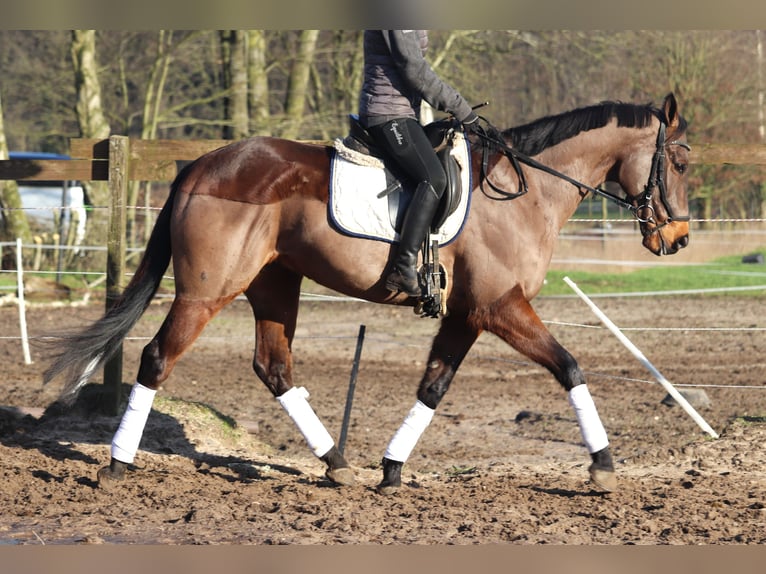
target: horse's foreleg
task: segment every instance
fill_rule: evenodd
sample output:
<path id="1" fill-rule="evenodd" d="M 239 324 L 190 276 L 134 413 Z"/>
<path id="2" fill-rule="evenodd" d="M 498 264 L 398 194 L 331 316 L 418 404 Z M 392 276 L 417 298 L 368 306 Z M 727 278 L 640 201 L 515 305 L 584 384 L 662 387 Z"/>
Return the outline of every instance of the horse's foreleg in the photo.
<path id="1" fill-rule="evenodd" d="M 326 477 L 337 484 L 346 485 L 354 484 L 354 475 L 347 462 L 336 446 L 335 442 L 307 400 L 310 393 L 303 387 L 294 387 L 291 348 L 297 317 L 301 276 L 277 266 L 271 266 L 264 269 L 257 279 L 246 292 L 256 319 L 256 347 L 253 365 L 255 373 L 271 392 L 302 434 L 310 450 L 327 465 Z"/>
<path id="2" fill-rule="evenodd" d="M 209 301 L 192 301 L 176 298 L 160 329 L 151 342 L 143 349 L 137 380 L 131 391 L 128 402 L 119 427 L 112 440 L 110 465 L 101 469 L 98 473 L 99 485 L 108 488 L 114 481 L 123 479 L 127 468 L 134 460 L 158 388 L 168 377 L 178 359 L 197 337 L 208 322 L 230 299 Z"/>
<path id="3" fill-rule="evenodd" d="M 601 490 L 612 491 L 616 489 L 617 484 L 607 435 L 587 386 L 584 376 L 575 359 L 550 333 L 528 302 L 519 294 L 514 291 L 495 305 L 481 317 L 482 326 L 507 342 L 515 349 L 549 370 L 567 392 L 569 401 L 579 425 L 583 441 L 592 459 L 589 471 L 592 483 Z"/>
<path id="4" fill-rule="evenodd" d="M 401 469 L 434 416 L 435 410 L 447 391 L 461 362 L 479 335 L 479 331 L 470 328 L 464 317 L 456 314 L 445 317 L 434 340 L 425 372 L 419 386 L 416 403 L 409 412 L 387 447 L 382 463 L 383 467 L 383 479 L 377 487 L 377 491 L 382 494 L 392 494 L 401 487 Z"/>

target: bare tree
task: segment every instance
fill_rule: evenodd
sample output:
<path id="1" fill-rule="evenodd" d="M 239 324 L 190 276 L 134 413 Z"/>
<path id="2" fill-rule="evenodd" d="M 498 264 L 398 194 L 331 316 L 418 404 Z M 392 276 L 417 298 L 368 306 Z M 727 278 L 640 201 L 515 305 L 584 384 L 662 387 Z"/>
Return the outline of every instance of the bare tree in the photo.
<path id="1" fill-rule="evenodd" d="M 673 89 L 678 94 L 694 142 L 761 142 L 764 124 L 763 84 L 763 32 L 720 30 L 650 31 L 630 30 L 458 31 L 433 31 L 428 56 L 432 65 L 472 103 L 491 101 L 480 113 L 502 128 L 605 99 L 651 102 Z M 65 152 L 67 139 L 75 134 L 106 138 L 112 127 L 114 133 L 180 139 L 220 137 L 223 123 L 245 125 L 233 117 L 245 107 L 230 100 L 242 90 L 234 88 L 234 76 L 229 77 L 228 92 L 223 92 L 220 31 L 180 32 L 0 31 L 0 52 L 7 138 L 12 147 Z M 355 110 L 362 53 L 359 30 L 279 31 L 250 30 L 233 40 L 246 48 L 248 109 L 249 133 L 327 139 L 346 129 L 346 115 Z M 746 205 L 752 214 L 760 175 L 755 168 L 694 165 L 693 203 L 711 217 L 740 214 Z M 70 72 L 67 50 L 71 41 L 79 98 L 76 115 L 74 85 L 62 83 Z M 100 95 L 86 88 L 101 83 L 101 121 L 89 114 Z M 101 70 L 87 58 L 97 37 Z M 100 194 L 90 191 L 91 198 L 101 206 Z"/>
<path id="2" fill-rule="evenodd" d="M 337 31 L 327 35 L 330 42 L 319 47 L 322 54 L 326 54 L 325 58 L 316 58 L 312 67 L 312 80 L 314 96 L 312 111 L 315 127 L 312 131 L 320 134 L 323 139 L 329 140 L 338 135 L 338 119 L 342 120 L 341 128 L 345 130 L 347 115 L 357 111 L 359 92 L 363 79 L 363 31 Z M 321 72 L 327 69 L 331 70 L 330 74 Z"/>
<path id="3" fill-rule="evenodd" d="M 161 108 L 164 90 L 172 57 L 174 35 L 172 30 L 159 30 L 157 37 L 157 43 L 156 56 L 151 68 L 149 79 L 146 87 L 142 118 L 141 139 L 153 139 L 157 137 L 158 128 L 161 117 Z M 150 187 L 149 182 L 130 181 L 128 187 L 128 194 L 127 201 L 129 206 L 137 206 L 139 197 L 143 189 L 145 213 L 144 241 L 148 240 L 152 228 L 151 205 L 149 194 Z M 136 243 L 136 210 L 132 209 L 127 213 L 126 220 L 127 234 L 131 245 Z"/>
<path id="4" fill-rule="evenodd" d="M 766 142 L 766 124 L 765 111 L 766 101 L 765 97 L 766 85 L 764 81 L 764 59 L 763 30 L 756 30 L 756 54 L 757 84 L 758 95 L 757 100 L 758 128 L 761 142 Z"/>
<path id="5" fill-rule="evenodd" d="M 156 138 L 161 115 L 161 104 L 172 56 L 174 35 L 172 30 L 160 30 L 158 34 L 156 56 L 152 65 L 149 80 L 145 92 L 145 97 L 143 109 L 143 117 L 141 135 L 141 139 L 152 139 Z"/>
<path id="6" fill-rule="evenodd" d="M 84 137 L 109 137 L 110 127 L 103 110 L 101 98 L 101 90 L 99 82 L 98 65 L 96 59 L 96 39 L 95 30 L 72 30 L 71 54 L 75 77 L 75 85 L 77 93 L 76 110 L 81 132 Z"/>
<path id="7" fill-rule="evenodd" d="M 108 138 L 110 134 L 110 127 L 103 110 L 96 52 L 96 30 L 72 30 L 70 50 L 75 80 L 76 96 L 76 103 L 75 107 L 81 136 L 87 138 Z M 83 182 L 86 187 L 91 200 L 96 205 L 109 205 L 108 190 L 106 182 Z"/>
<path id="8" fill-rule="evenodd" d="M 657 86 L 656 90 L 673 90 L 682 102 L 684 114 L 691 124 L 691 133 L 695 140 L 719 142 L 729 140 L 735 132 L 736 141 L 744 143 L 758 141 L 758 127 L 753 106 L 755 87 L 753 69 L 756 65 L 753 56 L 752 36 L 746 36 L 730 31 L 656 32 L 652 40 L 657 51 L 654 59 L 656 67 L 646 72 L 635 81 Z M 690 197 L 699 208 L 699 214 L 705 219 L 720 217 L 748 217 L 756 197 L 761 193 L 761 169 L 757 166 L 721 166 L 699 165 L 691 171 L 692 182 Z"/>
<path id="9" fill-rule="evenodd" d="M 311 67 L 315 55 L 317 41 L 319 34 L 319 30 L 302 30 L 300 36 L 297 54 L 292 64 L 287 90 L 285 112 L 285 124 L 281 135 L 286 138 L 293 139 L 298 137 L 304 113 L 308 91 Z"/>
<path id="10" fill-rule="evenodd" d="M 23 242 L 28 242 L 31 236 L 30 229 L 25 213 L 20 209 L 22 205 L 17 183 L 14 181 L 5 180 L 0 182 L 0 206 L 2 206 L 2 212 L 4 224 L 3 235 L 5 239 L 10 239 L 21 238 Z M 8 148 L 5 133 L 3 117 L 2 101 L 0 98 L 0 159 L 8 159 Z"/>
<path id="11" fill-rule="evenodd" d="M 267 48 L 266 33 L 262 30 L 248 30 L 248 57 L 247 64 L 248 68 L 249 104 L 250 115 L 252 123 L 252 133 L 256 135 L 270 135 L 271 131 L 268 125 L 269 115 L 270 117 L 268 70 L 266 55 Z"/>
<path id="12" fill-rule="evenodd" d="M 224 30 L 219 32 L 222 55 L 222 65 L 223 87 L 225 92 L 224 103 L 224 120 L 223 135 L 224 139 L 240 139 L 249 136 L 247 59 L 248 53 L 247 46 L 248 36 L 246 31 L 240 30 Z"/>
<path id="13" fill-rule="evenodd" d="M 757 89 L 758 93 L 757 100 L 757 110 L 759 129 L 759 134 L 761 143 L 766 143 L 766 120 L 765 116 L 766 98 L 765 100 L 766 84 L 764 78 L 764 57 L 763 34 L 763 30 L 756 30 L 756 52 L 757 78 L 758 84 Z M 761 211 L 760 216 L 762 218 L 766 217 L 766 182 L 762 181 L 760 188 Z"/>

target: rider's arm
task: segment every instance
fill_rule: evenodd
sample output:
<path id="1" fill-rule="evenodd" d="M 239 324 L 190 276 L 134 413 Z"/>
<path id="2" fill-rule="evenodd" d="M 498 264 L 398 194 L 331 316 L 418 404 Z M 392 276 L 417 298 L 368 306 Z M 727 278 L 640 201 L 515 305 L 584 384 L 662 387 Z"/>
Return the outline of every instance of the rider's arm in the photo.
<path id="1" fill-rule="evenodd" d="M 411 30 L 383 30 L 383 36 L 393 58 L 403 78 L 413 90 L 420 94 L 422 98 L 437 110 L 449 112 L 459 121 L 464 121 L 473 114 L 471 107 L 458 91 L 441 79 L 435 72 L 423 56 L 417 31 Z"/>

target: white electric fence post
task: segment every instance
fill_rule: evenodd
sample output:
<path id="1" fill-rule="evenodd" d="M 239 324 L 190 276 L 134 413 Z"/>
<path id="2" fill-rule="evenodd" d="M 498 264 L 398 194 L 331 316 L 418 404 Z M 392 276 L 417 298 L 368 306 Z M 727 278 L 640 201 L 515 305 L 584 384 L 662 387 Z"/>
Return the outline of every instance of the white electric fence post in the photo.
<path id="1" fill-rule="evenodd" d="M 603 323 L 623 344 L 652 374 L 657 380 L 666 390 L 704 431 L 714 438 L 719 438 L 719 436 L 678 391 L 674 387 L 649 361 L 644 355 L 619 329 L 579 288 L 572 280 L 565 276 L 563 279 L 575 292 L 591 309 Z"/>
<path id="2" fill-rule="evenodd" d="M 22 242 L 21 238 L 16 238 L 16 245 L 17 282 L 18 295 L 19 321 L 21 334 L 24 362 L 28 365 L 32 363 L 30 352 L 25 311 L 24 287 L 23 276 L 22 249 Z"/>

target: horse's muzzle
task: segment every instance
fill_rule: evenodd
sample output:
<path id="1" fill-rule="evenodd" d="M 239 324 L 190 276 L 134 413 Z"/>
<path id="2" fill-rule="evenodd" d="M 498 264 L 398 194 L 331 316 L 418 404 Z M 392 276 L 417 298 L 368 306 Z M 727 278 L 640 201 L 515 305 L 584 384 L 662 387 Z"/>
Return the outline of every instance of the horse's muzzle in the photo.
<path id="1" fill-rule="evenodd" d="M 645 230 L 642 244 L 648 250 L 658 256 L 675 254 L 681 249 L 689 245 L 689 223 L 686 221 L 674 221 L 664 225 Z"/>

